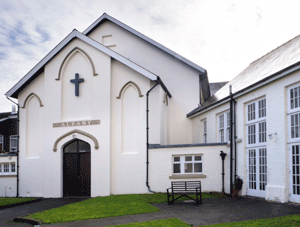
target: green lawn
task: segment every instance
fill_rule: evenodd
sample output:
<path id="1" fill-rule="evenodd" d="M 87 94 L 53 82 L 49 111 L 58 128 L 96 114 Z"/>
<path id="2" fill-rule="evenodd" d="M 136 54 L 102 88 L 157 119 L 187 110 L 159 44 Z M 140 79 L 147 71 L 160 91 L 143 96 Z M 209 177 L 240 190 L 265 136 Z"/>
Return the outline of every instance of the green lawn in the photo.
<path id="1" fill-rule="evenodd" d="M 52 209 L 42 212 L 31 215 L 26 217 L 42 221 L 44 223 L 54 223 L 76 221 L 82 220 L 95 219 L 136 214 L 145 213 L 156 212 L 160 210 L 149 204 L 151 203 L 157 203 L 166 202 L 167 198 L 166 193 L 157 193 L 155 194 L 142 194 L 120 195 L 114 195 L 106 197 L 99 197 L 93 198 L 76 203 L 70 204 L 57 208 Z M 221 197 L 221 194 L 217 193 L 210 194 L 208 193 L 203 193 L 203 198 Z"/>
<path id="2" fill-rule="evenodd" d="M 115 225 L 118 227 L 186 227 L 191 226 L 180 220 L 176 218 L 170 218 L 172 219 L 167 219 L 148 221 L 144 222 L 132 223 L 121 225 Z"/>
<path id="3" fill-rule="evenodd" d="M 300 215 L 289 215 L 291 216 L 287 216 L 277 217 L 273 218 L 261 219 L 246 221 L 238 222 L 224 223 L 220 224 L 210 225 L 208 226 L 219 227 L 245 227 L 255 227 L 260 226 L 260 227 L 264 226 L 281 227 L 288 227 L 292 226 L 293 227 L 300 226 Z"/>
<path id="4" fill-rule="evenodd" d="M 22 198 L 6 197 L 2 197 L 4 198 L 0 198 L 0 206 L 4 206 L 14 204 L 30 201 L 37 199 L 35 198 Z"/>

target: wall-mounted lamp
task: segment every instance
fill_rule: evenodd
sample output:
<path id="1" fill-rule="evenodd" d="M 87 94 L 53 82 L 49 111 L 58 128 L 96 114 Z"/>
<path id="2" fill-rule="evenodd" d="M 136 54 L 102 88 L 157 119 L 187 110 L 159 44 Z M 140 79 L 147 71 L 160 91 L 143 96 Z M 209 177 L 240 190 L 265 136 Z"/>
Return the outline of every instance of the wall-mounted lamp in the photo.
<path id="1" fill-rule="evenodd" d="M 270 140 L 274 140 L 272 139 L 276 140 L 277 138 L 277 132 L 273 133 L 268 135 Z"/>

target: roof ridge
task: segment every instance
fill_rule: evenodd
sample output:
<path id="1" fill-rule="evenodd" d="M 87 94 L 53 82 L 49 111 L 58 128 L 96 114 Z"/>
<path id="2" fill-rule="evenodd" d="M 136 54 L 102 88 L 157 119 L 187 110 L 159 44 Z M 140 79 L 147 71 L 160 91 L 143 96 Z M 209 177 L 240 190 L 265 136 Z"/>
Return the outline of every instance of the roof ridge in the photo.
<path id="1" fill-rule="evenodd" d="M 277 50 L 288 43 L 294 40 L 300 36 L 300 34 L 298 35 L 282 44 L 274 49 L 265 54 L 259 58 L 250 63 L 249 66 L 253 64 L 266 56 Z"/>
<path id="2" fill-rule="evenodd" d="M 205 69 L 193 62 L 184 57 L 165 46 L 161 44 L 149 37 L 131 27 L 115 18 L 105 13 L 102 15 L 87 28 L 81 33 L 84 35 L 89 35 L 103 20 L 107 20 L 119 26 L 124 29 L 156 47 L 169 54 L 175 58 L 183 62 L 193 68 L 202 73 L 206 73 L 206 69 Z"/>

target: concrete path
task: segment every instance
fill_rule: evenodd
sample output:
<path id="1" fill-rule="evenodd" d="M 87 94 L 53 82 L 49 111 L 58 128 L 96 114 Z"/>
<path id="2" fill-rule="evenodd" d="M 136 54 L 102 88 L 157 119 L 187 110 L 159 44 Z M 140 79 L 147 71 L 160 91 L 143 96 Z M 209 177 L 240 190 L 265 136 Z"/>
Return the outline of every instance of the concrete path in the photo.
<path id="1" fill-rule="evenodd" d="M 172 218 L 177 218 L 185 222 L 194 226 L 199 226 L 220 223 L 242 221 L 265 218 L 289 215 L 296 214 L 300 214 L 300 206 L 295 204 L 287 203 L 283 204 L 279 203 L 267 202 L 262 199 L 246 197 L 243 197 L 238 199 L 222 198 L 204 199 L 202 205 L 195 206 L 193 202 L 176 202 L 174 205 L 168 206 L 167 203 L 152 204 L 161 210 L 160 212 L 156 212 L 144 214 L 130 215 L 118 217 L 98 219 L 49 225 L 42 225 L 48 227 L 56 226 L 61 227 L 103 226 L 106 226 L 154 220 Z"/>
<path id="2" fill-rule="evenodd" d="M 81 199 L 75 198 L 77 199 L 69 198 L 63 198 L 61 199 L 44 199 L 38 202 L 33 203 L 14 207 L 10 208 L 2 209 L 0 211 L 0 226 L 21 226 L 19 227 L 26 226 L 31 226 L 31 225 L 23 223 L 16 223 L 12 222 L 13 218 L 20 217 L 39 212 L 53 208 L 59 207 L 67 204 L 85 200 L 80 198 Z"/>

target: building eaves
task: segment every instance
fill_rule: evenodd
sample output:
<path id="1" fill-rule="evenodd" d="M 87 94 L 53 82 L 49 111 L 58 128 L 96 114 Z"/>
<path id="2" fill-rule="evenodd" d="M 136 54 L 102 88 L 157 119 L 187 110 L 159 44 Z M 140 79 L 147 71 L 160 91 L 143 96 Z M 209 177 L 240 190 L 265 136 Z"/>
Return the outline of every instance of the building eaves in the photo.
<path id="1" fill-rule="evenodd" d="M 151 80 L 157 80 L 157 76 L 151 72 L 142 67 L 126 58 L 92 39 L 86 36 L 74 29 L 69 35 L 65 38 L 53 49 L 32 69 L 16 84 L 6 93 L 6 96 L 9 97 L 17 98 L 18 92 L 40 74 L 44 70 L 44 66 L 54 57 L 69 43 L 74 39 L 77 38 L 90 45 L 103 52 L 113 58 L 143 75 Z"/>
<path id="2" fill-rule="evenodd" d="M 193 68 L 202 73 L 205 73 L 206 70 L 203 68 L 187 59 L 155 41 L 146 36 L 130 27 L 114 18 L 105 13 L 100 17 L 83 32 L 83 34 L 88 36 L 91 33 L 100 25 L 107 20 L 115 24 L 116 24 L 124 29 L 140 38 L 160 49 L 188 65 Z"/>
<path id="3" fill-rule="evenodd" d="M 300 36 L 298 36 L 278 47 L 260 58 L 253 62 L 245 69 L 239 74 L 229 82 L 226 84 L 201 106 L 196 108 L 186 115 L 188 117 L 192 117 L 197 114 L 211 108 L 213 106 L 217 106 L 224 101 L 229 94 L 229 87 L 231 84 L 232 88 L 233 94 L 237 95 L 243 94 L 249 90 L 251 90 L 255 87 L 258 87 L 265 83 L 270 82 L 274 80 L 274 78 L 280 77 L 287 74 L 286 73 L 292 70 L 297 70 L 300 60 Z"/>

